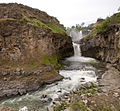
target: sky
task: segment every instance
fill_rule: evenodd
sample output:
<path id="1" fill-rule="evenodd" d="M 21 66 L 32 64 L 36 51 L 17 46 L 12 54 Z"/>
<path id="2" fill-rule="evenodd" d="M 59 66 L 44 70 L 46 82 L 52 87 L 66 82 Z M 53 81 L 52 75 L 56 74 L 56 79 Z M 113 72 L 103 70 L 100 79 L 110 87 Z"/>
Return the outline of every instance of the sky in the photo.
<path id="1" fill-rule="evenodd" d="M 86 25 L 92 23 L 96 22 L 97 18 L 107 18 L 105 17 L 110 16 L 117 12 L 117 11 L 120 6 L 120 0 L 0 0 L 0 3 L 21 3 L 25 5 L 27 5 L 33 8 L 37 8 L 38 9 L 46 12 L 50 15 L 56 17 L 60 22 L 62 24 L 66 27 L 69 27 L 78 24 L 82 24 L 80 23 L 85 22 Z"/>

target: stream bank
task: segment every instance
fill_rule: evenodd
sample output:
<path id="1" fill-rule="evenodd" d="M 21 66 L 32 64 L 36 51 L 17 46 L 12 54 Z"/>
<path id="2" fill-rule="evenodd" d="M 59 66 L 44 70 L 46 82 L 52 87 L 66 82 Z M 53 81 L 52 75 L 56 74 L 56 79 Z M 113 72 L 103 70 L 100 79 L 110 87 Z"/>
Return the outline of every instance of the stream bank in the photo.
<path id="1" fill-rule="evenodd" d="M 48 107 L 48 111 L 83 111 L 120 111 L 120 82 L 119 84 L 120 78 L 120 72 L 114 67 L 110 64 L 108 64 L 106 65 L 106 69 L 103 74 L 102 72 L 101 78 L 98 78 L 97 80 L 97 84 L 96 84 L 89 82 L 83 85 L 77 89 L 72 91 L 70 94 L 66 94 L 58 101 L 54 101 L 54 104 L 50 107 Z"/>

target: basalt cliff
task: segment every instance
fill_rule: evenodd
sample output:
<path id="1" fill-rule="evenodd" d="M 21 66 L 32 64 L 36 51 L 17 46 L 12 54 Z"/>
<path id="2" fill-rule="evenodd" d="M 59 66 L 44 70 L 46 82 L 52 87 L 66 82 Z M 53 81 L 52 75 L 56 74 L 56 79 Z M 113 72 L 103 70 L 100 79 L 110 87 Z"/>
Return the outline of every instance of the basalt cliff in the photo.
<path id="1" fill-rule="evenodd" d="M 81 39 L 79 43 L 81 44 L 81 48 L 83 56 L 87 56 L 95 58 L 99 60 L 101 60 L 107 63 L 110 63 L 116 65 L 117 68 L 120 69 L 119 67 L 120 67 L 120 37 L 120 13 L 117 13 L 112 16 L 105 19 L 104 22 L 102 19 L 102 22 L 98 24 L 96 22 L 95 27 L 91 33 Z"/>
<path id="2" fill-rule="evenodd" d="M 98 67 L 104 68 L 101 70 L 103 71 L 98 70 L 97 75 L 97 85 L 90 83 L 83 84 L 82 87 L 72 91 L 70 94 L 65 94 L 62 99 L 61 99 L 55 103 L 57 105 L 53 105 L 52 108 L 56 111 L 60 110 L 69 111 L 120 111 L 120 12 L 119 12 L 110 17 L 108 17 L 104 20 L 99 18 L 96 24 L 94 24 L 94 29 L 86 36 L 85 36 L 80 40 L 76 42 L 76 43 L 80 44 L 82 56 L 90 57 L 95 58 L 101 62 L 101 66 Z M 91 64 L 95 64 L 93 63 L 91 62 Z"/>
<path id="3" fill-rule="evenodd" d="M 12 3 L 10 4 L 0 4 L 0 98 L 16 95 L 21 95 L 26 93 L 30 91 L 38 90 L 43 84 L 50 83 L 62 79 L 62 77 L 57 73 L 57 69 L 59 69 L 60 65 L 58 62 L 59 59 L 71 55 L 73 51 L 71 38 L 67 36 L 67 35 L 64 28 L 55 17 L 50 16 L 46 13 L 39 10 L 28 7 L 21 4 Z"/>

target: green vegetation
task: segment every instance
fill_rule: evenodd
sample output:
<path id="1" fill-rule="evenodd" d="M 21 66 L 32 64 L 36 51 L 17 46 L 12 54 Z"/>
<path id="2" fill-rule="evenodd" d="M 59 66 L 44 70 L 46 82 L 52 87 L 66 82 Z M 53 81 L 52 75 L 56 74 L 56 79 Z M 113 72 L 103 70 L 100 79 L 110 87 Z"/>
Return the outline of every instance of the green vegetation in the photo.
<path id="1" fill-rule="evenodd" d="M 59 61 L 58 60 L 59 56 L 55 54 L 53 54 L 49 56 L 45 56 L 42 58 L 42 62 L 47 65 L 54 64 L 52 65 L 56 65 L 55 66 L 53 70 L 55 71 L 61 68 L 61 64 L 57 62 Z"/>
<path id="2" fill-rule="evenodd" d="M 54 109 L 54 111 L 62 111 L 66 109 L 67 103 L 66 102 L 62 102 L 60 106 L 56 106 Z"/>
<path id="3" fill-rule="evenodd" d="M 53 32 L 58 33 L 66 33 L 65 30 L 53 23 L 48 23 L 50 24 L 46 24 Z"/>
<path id="4" fill-rule="evenodd" d="M 71 107 L 72 111 L 89 111 L 87 107 L 85 106 L 84 102 L 80 101 L 77 102 L 73 103 L 72 102 Z"/>
<path id="5" fill-rule="evenodd" d="M 39 20 L 35 19 L 31 19 L 27 17 L 23 17 L 22 20 L 24 20 L 28 22 L 30 24 L 38 27 L 42 26 L 46 27 L 46 25 Z"/>
<path id="6" fill-rule="evenodd" d="M 93 25 L 95 24 L 91 24 L 87 26 L 84 26 L 85 23 L 84 22 L 80 24 L 76 24 L 76 25 L 71 27 L 67 27 L 66 30 L 69 31 L 72 29 L 75 29 L 79 31 L 82 30 L 92 30 L 93 29 Z"/>
<path id="7" fill-rule="evenodd" d="M 106 20 L 103 21 L 100 25 L 96 26 L 97 33 L 102 33 L 107 31 L 108 25 L 110 22 L 110 18 L 108 17 L 107 16 Z"/>
<path id="8" fill-rule="evenodd" d="M 72 109 L 72 111 L 91 111 L 86 107 L 85 103 L 81 100 L 81 95 L 88 94 L 89 93 L 90 94 L 94 94 L 102 92 L 102 90 L 96 85 L 92 83 L 88 84 L 90 85 L 81 88 L 81 90 L 77 91 L 75 91 L 72 95 L 71 93 L 70 98 L 77 98 L 75 100 L 70 103 L 58 101 L 61 102 L 60 105 L 56 106 L 54 109 L 54 111 L 62 111 L 68 107 Z M 106 111 L 108 110 L 104 110 L 102 111 Z"/>
<path id="9" fill-rule="evenodd" d="M 101 93 L 102 91 L 98 86 L 92 83 L 91 84 L 89 87 L 82 87 L 80 91 L 76 91 L 75 94 L 81 95 L 84 94 L 88 94 L 88 93 L 92 94 L 99 93 L 97 92 Z"/>
<path id="10" fill-rule="evenodd" d="M 55 33 L 62 33 L 60 34 L 66 33 L 65 30 L 53 23 L 44 24 L 44 23 L 39 20 L 31 18 L 25 17 L 25 16 L 21 19 L 23 20 L 28 22 L 28 23 L 37 27 L 42 27 L 40 26 L 47 28 L 48 28 L 54 32 Z"/>
<path id="11" fill-rule="evenodd" d="M 96 34 L 96 30 L 94 28 L 90 33 L 82 38 L 82 39 L 86 39 L 88 37 L 97 35 Z"/>
<path id="12" fill-rule="evenodd" d="M 35 61 L 33 61 L 27 65 L 31 68 L 36 67 L 40 67 L 41 65 L 39 62 L 34 60 Z"/>
<path id="13" fill-rule="evenodd" d="M 56 69 L 60 69 L 61 68 L 61 64 L 59 63 L 58 63 L 55 68 Z"/>
<path id="14" fill-rule="evenodd" d="M 104 108 L 100 111 L 113 111 L 108 108 Z"/>
<path id="15" fill-rule="evenodd" d="M 95 27 L 97 33 L 103 33 L 107 32 L 110 26 L 117 23 L 120 23 L 120 11 L 119 13 L 112 15 L 114 16 L 108 17 L 99 25 Z"/>
<path id="16" fill-rule="evenodd" d="M 57 62 L 57 55 L 53 54 L 55 55 L 48 56 L 44 56 L 42 59 L 42 61 L 46 64 L 56 64 Z"/>

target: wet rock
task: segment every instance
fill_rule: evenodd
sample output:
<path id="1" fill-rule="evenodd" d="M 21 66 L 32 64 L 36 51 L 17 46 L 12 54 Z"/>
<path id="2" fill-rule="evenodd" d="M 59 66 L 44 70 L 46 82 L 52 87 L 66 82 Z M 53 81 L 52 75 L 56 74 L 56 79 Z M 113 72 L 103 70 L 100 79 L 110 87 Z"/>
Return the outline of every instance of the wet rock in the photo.
<path id="1" fill-rule="evenodd" d="M 57 91 L 57 92 L 61 93 L 63 91 L 61 90 Z"/>
<path id="2" fill-rule="evenodd" d="M 58 85 L 58 83 L 55 83 L 55 85 Z"/>
<path id="3" fill-rule="evenodd" d="M 52 98 L 48 98 L 48 101 L 51 102 L 52 100 Z"/>
<path id="4" fill-rule="evenodd" d="M 70 93 L 64 93 L 64 96 L 69 96 Z"/>
<path id="5" fill-rule="evenodd" d="M 60 101 L 62 99 L 58 98 L 55 98 L 54 101 Z"/>
<path id="6" fill-rule="evenodd" d="M 65 79 L 72 80 L 70 79 L 72 78 L 68 77 L 63 78 Z"/>
<path id="7" fill-rule="evenodd" d="M 80 78 L 83 80 L 85 80 L 85 78 Z"/>
<path id="8" fill-rule="evenodd" d="M 40 101 L 43 103 L 47 103 L 49 101 L 45 100 Z"/>
<path id="9" fill-rule="evenodd" d="M 40 97 L 43 98 L 47 98 L 47 95 L 44 95 L 44 94 Z"/>

